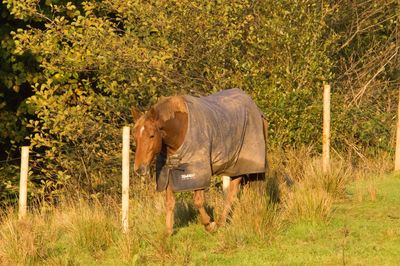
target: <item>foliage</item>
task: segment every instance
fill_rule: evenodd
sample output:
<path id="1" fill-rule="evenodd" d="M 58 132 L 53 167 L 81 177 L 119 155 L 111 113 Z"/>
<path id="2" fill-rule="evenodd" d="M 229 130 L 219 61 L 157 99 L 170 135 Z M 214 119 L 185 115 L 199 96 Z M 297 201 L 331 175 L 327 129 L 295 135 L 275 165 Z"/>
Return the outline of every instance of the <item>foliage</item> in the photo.
<path id="1" fill-rule="evenodd" d="M 0 116 L 0 145 L 5 145 L 8 152 L 16 150 L 28 134 L 35 159 L 32 163 L 35 175 L 33 193 L 50 200 L 68 186 L 74 190 L 78 188 L 93 197 L 119 191 L 120 145 L 121 126 L 132 123 L 129 110 L 133 105 L 145 110 L 162 95 L 186 93 L 201 95 L 232 87 L 240 87 L 249 93 L 264 112 L 270 124 L 269 133 L 271 145 L 286 147 L 314 145 L 316 152 L 320 151 L 321 141 L 322 84 L 327 81 L 333 85 L 332 106 L 332 140 L 334 149 L 361 157 L 382 150 L 391 152 L 396 98 L 399 81 L 398 64 L 398 1 L 384 0 L 381 5 L 370 5 L 367 0 L 321 1 L 238 1 L 132 1 L 65 1 L 61 0 L 37 1 L 3 0 L 2 15 L 8 22 L 0 27 L 5 34 L 1 46 L 1 58 L 6 64 L 1 77 L 0 110 L 6 114 Z"/>
<path id="2" fill-rule="evenodd" d="M 17 21 L 10 15 L 8 11 L 2 3 L 0 3 L 0 65 L 1 63 L 0 75 L 0 147 L 8 151 L 10 148 L 10 144 L 23 142 L 24 138 L 28 133 L 22 124 L 29 114 L 29 108 L 24 101 L 31 93 L 29 83 L 36 82 L 35 65 L 30 56 L 18 56 L 14 54 L 15 44 L 10 32 L 24 26 L 24 23 Z M 6 154 L 1 151 L 0 158 L 3 159 Z"/>
<path id="3" fill-rule="evenodd" d="M 37 81 L 37 65 L 31 55 L 19 56 L 13 53 L 15 48 L 15 43 L 10 33 L 14 30 L 25 27 L 27 23 L 15 19 L 3 3 L 0 3 L 0 105 L 0 206 L 12 204 L 16 203 L 16 197 L 18 190 L 18 178 L 19 168 L 17 167 L 19 152 L 19 145 L 27 144 L 26 138 L 29 134 L 29 130 L 26 129 L 25 124 L 27 120 L 32 114 L 30 107 L 26 102 L 27 98 L 32 95 L 32 90 L 30 84 Z"/>
<path id="4" fill-rule="evenodd" d="M 248 91 L 259 103 L 271 121 L 271 131 L 276 135 L 285 136 L 279 140 L 283 143 L 312 142 L 318 134 L 314 127 L 320 105 L 313 96 L 324 80 L 331 79 L 331 63 L 327 53 L 333 41 L 325 20 L 334 10 L 326 4 L 315 4 L 303 5 L 301 1 L 290 1 L 279 3 L 253 3 L 249 1 L 219 1 L 212 3 L 186 1 L 141 3 L 134 1 L 123 2 L 104 1 L 102 2 L 65 3 L 51 5 L 53 11 L 48 15 L 37 10 L 16 8 L 21 4 L 15 5 L 13 11 L 23 17 L 31 17 L 45 21 L 44 27 L 32 27 L 14 32 L 16 47 L 15 54 L 22 56 L 28 53 L 35 55 L 43 72 L 41 80 L 33 85 L 35 95 L 29 98 L 28 104 L 34 109 L 37 118 L 29 120 L 28 127 L 32 129 L 31 145 L 36 149 L 42 149 L 46 154 L 36 162 L 46 168 L 42 171 L 49 178 L 56 175 L 60 180 L 74 176 L 74 180 L 91 192 L 98 191 L 96 179 L 100 176 L 109 176 L 112 182 L 116 162 L 119 156 L 119 128 L 128 122 L 129 106 L 136 105 L 146 107 L 160 95 L 182 92 L 201 94 L 231 87 L 240 87 Z M 286 23 L 289 15 L 294 15 L 290 23 Z M 310 33 L 306 28 L 319 29 Z M 317 16 L 316 10 L 323 12 Z M 264 95 L 270 95 L 267 101 Z"/>
<path id="5" fill-rule="evenodd" d="M 334 57 L 337 62 L 335 68 L 336 75 L 335 90 L 337 94 L 334 99 L 333 112 L 337 114 L 332 124 L 335 146 L 343 145 L 356 154 L 363 150 L 371 153 L 380 150 L 393 151 L 394 127 L 396 123 L 395 115 L 398 101 L 398 91 L 400 83 L 400 74 L 398 66 L 400 62 L 399 27 L 400 21 L 399 2 L 394 0 L 384 0 L 370 4 L 366 1 L 358 1 L 343 1 L 338 7 L 338 12 L 334 19 L 332 25 L 340 38 Z"/>

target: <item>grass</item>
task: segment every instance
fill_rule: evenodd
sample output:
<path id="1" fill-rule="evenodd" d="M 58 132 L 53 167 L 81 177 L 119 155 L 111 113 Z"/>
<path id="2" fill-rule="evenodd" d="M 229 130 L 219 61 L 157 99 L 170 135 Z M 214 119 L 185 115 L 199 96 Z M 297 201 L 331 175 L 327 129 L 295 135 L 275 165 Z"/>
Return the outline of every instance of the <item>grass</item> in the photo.
<path id="1" fill-rule="evenodd" d="M 351 185 L 348 190 L 349 195 L 346 199 L 334 204 L 334 213 L 329 222 L 320 224 L 304 223 L 298 223 L 288 227 L 274 244 L 270 247 L 269 253 L 282 254 L 281 258 L 278 254 L 277 263 L 281 259 L 287 264 L 327 264 L 336 265 L 340 264 L 357 265 L 396 265 L 400 260 L 400 230 L 398 226 L 400 209 L 400 175 L 394 175 L 376 178 L 373 183 L 377 191 L 376 197 L 369 193 L 369 181 L 357 181 Z M 358 193 L 363 193 L 363 200 L 359 201 Z M 289 251 L 282 253 L 283 249 Z"/>
<path id="2" fill-rule="evenodd" d="M 133 198 L 130 205 L 130 230 L 128 234 L 122 234 L 120 226 L 120 203 L 110 199 L 99 201 L 65 201 L 60 207 L 31 212 L 24 221 L 18 221 L 16 213 L 11 210 L 0 216 L 0 265 L 211 265 L 396 265 L 400 260 L 400 190 L 400 174 L 387 175 L 377 172 L 367 175 L 364 168 L 353 169 L 341 160 L 333 162 L 332 173 L 326 176 L 318 170 L 319 161 L 305 154 L 302 161 L 282 168 L 296 181 L 292 187 L 281 187 L 281 203 L 273 204 L 268 193 L 261 193 L 256 189 L 244 187 L 228 224 L 214 233 L 207 233 L 200 224 L 189 195 L 182 193 L 176 212 L 176 233 L 168 239 L 164 234 L 164 219 L 163 195 L 159 193 L 149 193 Z M 214 211 L 217 219 L 222 207 L 222 192 L 214 188 L 207 193 L 208 208 Z"/>

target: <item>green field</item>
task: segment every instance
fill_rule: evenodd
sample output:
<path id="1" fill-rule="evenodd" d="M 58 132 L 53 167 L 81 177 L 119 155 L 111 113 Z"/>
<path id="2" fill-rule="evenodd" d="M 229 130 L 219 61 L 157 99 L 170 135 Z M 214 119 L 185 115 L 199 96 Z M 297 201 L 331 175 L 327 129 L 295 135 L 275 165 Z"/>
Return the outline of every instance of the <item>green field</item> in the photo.
<path id="1" fill-rule="evenodd" d="M 157 194 L 148 204 L 132 202 L 131 223 L 131 232 L 127 235 L 122 235 L 118 222 L 119 210 L 113 210 L 113 205 L 104 206 L 97 204 L 90 206 L 84 203 L 72 205 L 62 209 L 53 209 L 30 215 L 26 221 L 18 222 L 14 213 L 4 214 L 1 226 L 0 263 L 5 265 L 179 265 L 397 265 L 400 261 L 400 175 L 389 175 L 353 182 L 348 185 L 344 196 L 334 201 L 328 219 L 316 220 L 294 220 L 272 217 L 281 213 L 275 208 L 260 208 L 263 202 L 254 200 L 255 193 L 242 192 L 241 199 L 233 213 L 230 224 L 214 233 L 206 233 L 197 220 L 194 210 L 188 205 L 180 204 L 176 211 L 177 220 L 176 233 L 170 238 L 164 237 L 164 213 L 161 195 Z M 263 214 L 271 217 L 265 220 Z"/>
<path id="2" fill-rule="evenodd" d="M 315 224 L 301 223 L 290 225 L 283 229 L 271 243 L 259 245 L 253 244 L 224 253 L 218 253 L 208 250 L 209 254 L 205 252 L 196 252 L 194 256 L 195 261 L 201 261 L 203 256 L 210 264 L 249 265 L 362 265 L 399 265 L 400 261 L 400 175 L 378 178 L 374 181 L 355 182 L 348 190 L 348 197 L 341 202 L 334 204 L 334 211 L 330 220 L 326 223 Z"/>

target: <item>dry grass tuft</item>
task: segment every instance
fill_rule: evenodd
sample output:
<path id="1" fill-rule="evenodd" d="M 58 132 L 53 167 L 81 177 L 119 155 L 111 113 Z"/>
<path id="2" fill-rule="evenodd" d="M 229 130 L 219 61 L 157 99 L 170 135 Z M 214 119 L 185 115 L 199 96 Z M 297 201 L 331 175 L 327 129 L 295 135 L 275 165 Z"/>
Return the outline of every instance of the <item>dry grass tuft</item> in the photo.
<path id="1" fill-rule="evenodd" d="M 283 194 L 282 201 L 282 210 L 284 219 L 291 222 L 291 223 L 301 221 L 317 222 L 326 221 L 331 213 L 333 200 L 332 196 L 320 187 L 311 188 L 304 182 L 295 185 L 295 187 L 289 191 Z"/>
<path id="2" fill-rule="evenodd" d="M 2 218 L 3 222 L 0 228 L 0 234 L 1 238 L 0 245 L 0 261 L 5 262 L 5 265 L 28 265 L 35 264 L 36 262 L 48 257 L 58 250 L 54 243 L 56 242 L 59 237 L 59 231 L 52 229 L 52 221 L 49 221 L 43 217 L 41 217 L 36 214 L 31 214 L 24 220 L 18 221 L 15 213 L 10 212 Z"/>
<path id="3" fill-rule="evenodd" d="M 312 222 L 327 221 L 332 211 L 332 205 L 335 200 L 344 196 L 348 183 L 354 179 L 354 170 L 351 164 L 346 162 L 342 159 L 332 157 L 329 174 L 322 171 L 322 162 L 319 155 L 314 155 L 311 147 L 306 147 L 297 150 L 279 151 L 272 155 L 275 170 L 274 175 L 280 184 L 279 189 L 279 196 L 281 203 L 282 215 L 286 221 L 297 222 L 295 221 L 304 220 Z"/>
<path id="4" fill-rule="evenodd" d="M 281 227 L 281 222 L 280 215 L 278 211 L 278 205 L 272 203 L 265 189 L 261 192 L 257 189 L 249 187 L 245 187 L 241 193 L 239 199 L 236 203 L 228 224 L 226 227 L 221 230 L 221 235 L 220 248 L 224 249 L 228 249 L 240 247 L 252 242 L 259 242 L 270 241 L 277 233 Z"/>

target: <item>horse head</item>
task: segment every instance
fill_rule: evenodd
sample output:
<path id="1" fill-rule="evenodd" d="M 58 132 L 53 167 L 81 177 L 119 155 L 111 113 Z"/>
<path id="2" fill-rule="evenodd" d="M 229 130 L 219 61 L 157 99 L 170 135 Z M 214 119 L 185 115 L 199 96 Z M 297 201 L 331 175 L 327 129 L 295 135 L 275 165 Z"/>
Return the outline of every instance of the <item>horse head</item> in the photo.
<path id="1" fill-rule="evenodd" d="M 146 175 L 149 171 L 149 167 L 151 163 L 154 159 L 157 154 L 160 153 L 162 146 L 162 139 L 165 133 L 161 128 L 161 124 L 158 118 L 156 110 L 152 107 L 149 111 L 139 117 L 136 122 L 133 131 L 133 136 L 136 143 L 136 152 L 134 164 L 134 170 L 136 174 L 142 175 Z M 132 111 L 133 116 L 138 118 L 138 114 L 135 114 L 135 111 Z"/>
<path id="2" fill-rule="evenodd" d="M 134 167 L 134 171 L 139 174 L 147 174 L 151 163 L 154 159 L 156 155 L 160 153 L 163 146 L 165 144 L 168 154 L 173 154 L 181 145 L 184 139 L 187 128 L 188 118 L 186 106 L 182 97 L 176 96 L 164 97 L 148 111 L 144 114 L 140 113 L 135 108 L 131 109 L 133 118 L 136 122 L 134 127 L 133 134 L 136 144 L 136 151 Z"/>

